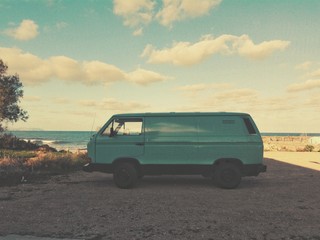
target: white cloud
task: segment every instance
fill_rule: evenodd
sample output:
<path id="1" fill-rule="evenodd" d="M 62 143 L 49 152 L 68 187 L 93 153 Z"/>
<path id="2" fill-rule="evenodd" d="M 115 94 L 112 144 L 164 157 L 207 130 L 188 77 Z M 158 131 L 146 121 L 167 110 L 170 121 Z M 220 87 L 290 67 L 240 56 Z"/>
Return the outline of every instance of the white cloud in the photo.
<path id="1" fill-rule="evenodd" d="M 114 0 L 114 4 L 113 13 L 123 18 L 123 23 L 124 25 L 135 29 L 133 33 L 134 36 L 138 36 L 142 35 L 143 27 L 149 24 L 153 21 L 157 21 L 164 26 L 171 27 L 173 22 L 177 21 L 181 21 L 186 19 L 199 17 L 208 14 L 210 10 L 219 5 L 222 0 L 196 0 L 198 1 L 190 0 L 163 0 L 159 10 L 156 13 L 155 8 L 157 1 L 153 0 L 135 0 L 131 1 L 125 0 Z"/>
<path id="2" fill-rule="evenodd" d="M 166 48 L 159 50 L 155 49 L 151 44 L 147 45 L 141 55 L 141 57 L 148 58 L 148 63 L 158 64 L 163 63 L 170 63 L 174 65 L 178 65 L 185 66 L 197 64 L 212 55 L 220 53 L 221 54 L 236 54 L 253 59 L 263 59 L 271 55 L 275 50 L 283 50 L 288 46 L 290 42 L 278 40 L 266 41 L 259 44 L 254 44 L 250 38 L 246 35 L 239 36 L 229 35 L 222 35 L 216 38 L 212 36 L 208 35 L 203 37 L 197 43 L 183 42 L 174 43 L 171 48 Z"/>
<path id="3" fill-rule="evenodd" d="M 141 36 L 143 33 L 143 28 L 142 27 L 138 29 L 133 32 L 133 35 L 136 36 Z"/>
<path id="4" fill-rule="evenodd" d="M 147 45 L 140 57 L 147 57 L 149 63 L 157 64 L 162 63 L 171 63 L 175 65 L 180 65 L 184 66 L 197 64 L 205 59 L 211 55 L 218 53 L 230 53 L 230 49 L 226 43 L 235 37 L 231 35 L 223 35 L 216 38 L 209 36 L 203 38 L 198 42 L 193 44 L 189 42 L 180 42 L 174 43 L 171 48 L 167 48 L 160 50 L 155 49 L 152 45 Z"/>
<path id="5" fill-rule="evenodd" d="M 246 35 L 241 35 L 233 44 L 233 48 L 237 51 L 239 55 L 248 57 L 254 59 L 263 59 L 271 55 L 274 51 L 279 50 L 283 50 L 287 48 L 291 42 L 287 41 L 279 40 L 265 41 L 259 44 L 254 44 L 252 40 Z"/>
<path id="6" fill-rule="evenodd" d="M 316 70 L 306 75 L 312 78 L 320 78 L 320 69 Z"/>
<path id="7" fill-rule="evenodd" d="M 198 1 L 190 0 L 163 0 L 163 7 L 156 15 L 156 17 L 162 25 L 171 27 L 173 22 L 177 21 L 181 21 L 185 19 L 198 17 L 207 14 L 213 8 L 220 4 L 221 0 L 196 0 Z"/>
<path id="8" fill-rule="evenodd" d="M 90 62 L 85 62 L 83 63 L 83 67 L 85 79 L 84 79 L 87 84 L 97 84 L 102 82 L 106 83 L 117 82 L 115 81 L 125 80 L 125 72 L 113 65 L 112 65 L 98 61 L 92 61 Z"/>
<path id="9" fill-rule="evenodd" d="M 233 86 L 232 84 L 224 83 L 198 83 L 200 84 L 195 84 L 180 86 L 174 89 L 180 91 L 185 95 L 191 97 L 193 97 L 197 95 L 201 92 L 201 94 L 204 94 L 204 92 L 209 90 L 210 92 L 214 90 L 215 91 L 220 90 L 224 90 L 232 88 Z"/>
<path id="10" fill-rule="evenodd" d="M 124 20 L 124 25 L 136 29 L 134 33 L 135 36 L 140 35 L 142 34 L 142 30 L 141 25 L 145 25 L 149 24 L 152 20 L 153 16 L 153 11 L 155 3 L 153 0 L 136 0 L 132 1 L 124 0 L 114 0 L 114 6 L 113 11 L 115 15 L 121 16 Z"/>
<path id="11" fill-rule="evenodd" d="M 5 30 L 5 34 L 15 39 L 23 41 L 30 40 L 34 38 L 39 34 L 38 29 L 38 25 L 33 21 L 28 19 L 24 19 L 17 28 L 12 28 Z"/>
<path id="12" fill-rule="evenodd" d="M 315 89 L 319 89 L 320 87 L 320 79 L 316 79 L 312 80 L 308 80 L 304 82 L 300 83 L 296 83 L 289 86 L 287 89 L 288 92 L 295 92 L 311 90 Z"/>
<path id="13" fill-rule="evenodd" d="M 113 65 L 98 61 L 85 61 L 81 62 L 65 56 L 53 56 L 47 59 L 43 59 L 30 53 L 24 52 L 20 49 L 16 48 L 0 48 L 0 55 L 4 62 L 9 66 L 8 73 L 13 74 L 18 73 L 22 82 L 28 85 L 34 85 L 49 81 L 50 80 L 56 79 L 68 82 L 76 82 L 88 85 L 99 84 L 107 84 L 119 81 L 125 81 L 132 82 L 143 85 L 146 85 L 150 83 L 171 79 L 170 77 L 164 76 L 158 73 L 139 68 L 132 72 L 126 72 Z"/>
<path id="14" fill-rule="evenodd" d="M 138 103 L 140 102 L 130 101 L 124 101 L 126 102 L 119 101 L 113 98 L 108 98 L 104 99 L 100 100 L 102 101 L 94 100 L 83 100 L 78 103 L 82 106 L 98 108 L 98 109 L 106 111 L 119 112 L 130 112 L 139 111 L 143 109 L 145 109 L 149 107 L 149 105 Z"/>
<path id="15" fill-rule="evenodd" d="M 235 89 L 217 94 L 212 97 L 216 100 L 223 101 L 231 101 L 238 102 L 252 100 L 252 98 L 256 98 L 258 94 L 259 93 L 255 90 L 251 89 Z"/>
<path id="16" fill-rule="evenodd" d="M 166 80 L 173 79 L 170 77 L 161 75 L 161 74 L 154 72 L 146 70 L 140 68 L 136 70 L 127 74 L 126 77 L 126 79 L 132 82 L 143 85 L 147 85 L 151 83 L 164 81 Z"/>

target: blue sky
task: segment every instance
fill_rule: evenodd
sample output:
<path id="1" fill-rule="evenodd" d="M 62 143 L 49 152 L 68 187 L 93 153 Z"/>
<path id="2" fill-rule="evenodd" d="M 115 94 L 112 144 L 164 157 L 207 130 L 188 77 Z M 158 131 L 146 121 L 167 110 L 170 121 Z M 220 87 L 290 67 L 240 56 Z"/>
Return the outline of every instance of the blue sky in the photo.
<path id="1" fill-rule="evenodd" d="M 18 73 L 24 85 L 25 96 L 20 104 L 29 112 L 30 118 L 26 123 L 20 122 L 8 126 L 12 129 L 76 130 L 91 130 L 93 124 L 94 130 L 103 124 L 112 114 L 126 112 L 201 111 L 226 111 L 249 112 L 253 117 L 262 132 L 319 132 L 320 112 L 320 38 L 319 23 L 320 1 L 313 0 L 301 1 L 296 0 L 268 1 L 244 0 L 161 0 L 105 1 L 100 0 L 76 1 L 48 0 L 37 1 L 29 0 L 0 0 L 0 57 L 9 67 L 9 74 Z"/>

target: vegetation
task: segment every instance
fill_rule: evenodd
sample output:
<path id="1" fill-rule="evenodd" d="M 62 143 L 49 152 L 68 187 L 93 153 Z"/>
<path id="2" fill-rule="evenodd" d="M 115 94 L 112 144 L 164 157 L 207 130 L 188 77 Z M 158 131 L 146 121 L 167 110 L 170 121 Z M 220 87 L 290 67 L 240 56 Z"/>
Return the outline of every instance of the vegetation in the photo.
<path id="1" fill-rule="evenodd" d="M 34 150 L 40 147 L 40 146 L 36 144 L 29 141 L 22 140 L 10 134 L 2 134 L 4 135 L 0 135 L 0 149 L 4 149 L 21 150 Z"/>
<path id="2" fill-rule="evenodd" d="M 57 174 L 69 171 L 73 171 L 81 168 L 88 160 L 87 155 L 83 153 L 59 152 L 57 150 L 46 145 L 40 146 L 32 142 L 19 139 L 13 135 L 3 134 L 0 137 L 0 183 L 13 177 L 14 179 L 25 180 L 26 177 L 37 174 Z M 0 135 L 5 129 L 5 123 L 12 122 L 16 122 L 19 120 L 26 121 L 28 118 L 28 114 L 19 106 L 20 100 L 23 96 L 23 86 L 17 74 L 13 75 L 8 75 L 7 72 L 8 67 L 0 58 Z"/>
<path id="3" fill-rule="evenodd" d="M 27 181 L 31 181 L 40 177 L 47 177 L 51 175 L 62 174 L 82 169 L 82 166 L 89 161 L 86 153 L 58 152 L 27 151 L 7 150 L 0 150 L 0 185 L 15 184 Z"/>
<path id="4" fill-rule="evenodd" d="M 2 171 L 9 172 L 37 172 L 41 171 L 44 172 L 59 173 L 69 171 L 77 170 L 81 169 L 84 164 L 89 161 L 85 153 L 58 152 L 48 152 L 48 153 L 29 151 L 22 151 L 4 150 L 0 150 L 0 174 Z"/>
<path id="5" fill-rule="evenodd" d="M 305 152 L 312 152 L 314 150 L 314 146 L 312 145 L 306 145 L 304 149 Z"/>
<path id="6" fill-rule="evenodd" d="M 0 132 L 3 132 L 5 129 L 3 122 L 16 122 L 19 120 L 25 121 L 29 118 L 27 112 L 20 108 L 18 104 L 23 96 L 23 89 L 22 91 L 23 86 L 17 74 L 13 75 L 8 75 L 6 74 L 8 67 L 0 58 Z"/>
<path id="7" fill-rule="evenodd" d="M 64 151 L 59 152 L 55 149 L 45 145 L 40 146 L 29 141 L 22 140 L 12 135 L 4 135 L 0 137 L 0 184 L 14 184 L 30 180 L 42 176 L 49 176 L 52 174 L 61 174 L 82 169 L 82 166 L 89 161 L 86 153 L 75 153 Z"/>

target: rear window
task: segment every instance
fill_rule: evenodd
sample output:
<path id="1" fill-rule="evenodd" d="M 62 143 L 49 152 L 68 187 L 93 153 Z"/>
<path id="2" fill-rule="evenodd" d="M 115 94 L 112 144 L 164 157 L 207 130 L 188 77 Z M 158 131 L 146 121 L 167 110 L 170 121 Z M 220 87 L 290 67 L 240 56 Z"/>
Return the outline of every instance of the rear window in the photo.
<path id="1" fill-rule="evenodd" d="M 252 123 L 249 118 L 243 118 L 244 122 L 249 134 L 256 134 L 256 132 L 254 128 Z"/>

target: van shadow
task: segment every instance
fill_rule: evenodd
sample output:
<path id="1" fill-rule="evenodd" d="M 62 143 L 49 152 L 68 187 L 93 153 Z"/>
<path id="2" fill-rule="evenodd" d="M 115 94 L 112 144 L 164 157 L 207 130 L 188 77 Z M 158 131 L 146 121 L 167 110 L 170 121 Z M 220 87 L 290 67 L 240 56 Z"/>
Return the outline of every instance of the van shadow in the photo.
<path id="1" fill-rule="evenodd" d="M 318 171 L 290 164 L 278 161 L 279 160 L 265 158 L 264 163 L 267 167 L 267 173 L 262 173 L 256 177 L 243 177 L 240 185 L 237 189 L 266 189 L 278 187 L 289 187 L 293 184 L 309 184 L 316 186 L 320 186 L 320 172 Z M 203 177 L 198 175 L 157 175 L 153 176 L 144 176 L 143 179 L 139 180 L 135 188 L 143 189 L 152 188 L 166 188 L 170 187 L 185 188 L 199 187 L 219 189 L 213 182 L 212 179 Z M 100 174 L 86 182 L 88 184 L 93 187 L 101 187 L 105 188 L 107 187 L 116 188 L 115 183 L 114 185 L 112 174 Z"/>
<path id="2" fill-rule="evenodd" d="M 214 183 L 213 183 L 212 179 L 203 177 L 198 175 L 157 175 L 155 176 L 146 176 L 142 179 L 140 180 L 138 184 L 138 188 L 160 187 L 174 186 L 181 187 L 197 187 L 206 186 L 215 187 Z"/>

